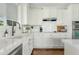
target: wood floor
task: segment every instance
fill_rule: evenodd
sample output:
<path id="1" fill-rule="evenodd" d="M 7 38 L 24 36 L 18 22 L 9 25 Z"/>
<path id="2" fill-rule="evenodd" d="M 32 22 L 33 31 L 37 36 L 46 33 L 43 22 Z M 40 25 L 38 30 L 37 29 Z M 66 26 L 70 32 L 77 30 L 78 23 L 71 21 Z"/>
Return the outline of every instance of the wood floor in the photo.
<path id="1" fill-rule="evenodd" d="M 64 55 L 64 49 L 40 49 L 34 48 L 36 49 L 33 49 L 32 55 Z"/>

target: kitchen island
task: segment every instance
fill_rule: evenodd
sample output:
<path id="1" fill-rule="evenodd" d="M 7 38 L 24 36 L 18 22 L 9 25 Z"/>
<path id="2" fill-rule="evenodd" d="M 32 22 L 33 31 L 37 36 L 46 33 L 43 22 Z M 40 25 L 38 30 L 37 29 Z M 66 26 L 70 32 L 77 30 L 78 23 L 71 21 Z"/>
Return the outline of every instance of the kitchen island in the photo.
<path id="1" fill-rule="evenodd" d="M 58 33 L 50 32 L 36 32 L 38 33 L 34 33 L 34 48 L 64 48 L 64 46 L 62 42 L 62 39 L 67 39 L 71 38 L 69 35 L 69 33 L 63 32 L 64 33 L 56 32 Z"/>
<path id="2" fill-rule="evenodd" d="M 8 37 L 3 37 L 0 39 L 0 55 L 7 55 L 9 54 L 15 49 L 19 46 L 22 45 L 22 53 L 23 55 L 30 55 L 32 53 L 32 50 L 33 50 L 33 40 L 32 40 L 32 35 L 27 35 L 27 34 L 24 34 L 20 36 L 14 36 L 14 37 L 10 37 L 9 39 Z M 30 45 L 29 44 L 30 44 Z M 29 46 L 28 46 L 29 45 Z M 26 49 L 27 48 L 27 49 Z M 30 49 L 30 50 L 29 50 Z"/>
<path id="3" fill-rule="evenodd" d="M 64 55 L 79 55 L 79 39 L 63 39 L 62 41 L 64 44 Z"/>

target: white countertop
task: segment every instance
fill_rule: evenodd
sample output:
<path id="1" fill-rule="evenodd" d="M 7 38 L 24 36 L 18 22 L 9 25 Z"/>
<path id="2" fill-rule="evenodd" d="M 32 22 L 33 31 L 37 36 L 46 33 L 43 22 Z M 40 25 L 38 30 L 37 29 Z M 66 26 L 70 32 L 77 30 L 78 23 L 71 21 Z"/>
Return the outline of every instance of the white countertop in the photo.
<path id="1" fill-rule="evenodd" d="M 16 41 L 15 39 L 3 39 L 1 40 L 0 41 L 0 55 L 7 55 L 9 53 L 18 46 L 22 43 L 21 40 L 21 39 Z"/>
<path id="2" fill-rule="evenodd" d="M 64 54 L 67 55 L 79 55 L 79 39 L 63 39 L 62 41 L 64 44 Z"/>
<path id="3" fill-rule="evenodd" d="M 65 43 L 70 45 L 78 49 L 79 49 L 79 39 L 63 39 L 62 41 L 65 45 Z"/>
<path id="4" fill-rule="evenodd" d="M 6 38 L 2 37 L 4 38 L 0 38 L 0 55 L 6 55 L 10 53 L 10 52 L 21 44 L 22 44 L 24 40 L 23 39 L 22 40 L 23 36 L 16 36 L 14 37 Z M 29 38 L 28 37 L 27 34 L 25 37 Z M 27 39 L 27 41 L 28 41 L 28 40 Z"/>

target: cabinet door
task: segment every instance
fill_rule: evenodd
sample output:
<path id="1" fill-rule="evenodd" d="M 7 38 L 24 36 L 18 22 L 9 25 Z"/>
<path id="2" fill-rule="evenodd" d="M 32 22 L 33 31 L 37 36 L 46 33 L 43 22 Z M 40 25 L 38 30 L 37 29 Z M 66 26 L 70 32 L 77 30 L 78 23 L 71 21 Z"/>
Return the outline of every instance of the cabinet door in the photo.
<path id="1" fill-rule="evenodd" d="M 29 11 L 29 15 L 28 20 L 29 18 L 28 23 L 30 25 L 41 25 L 43 14 L 43 12 L 41 8 L 30 8 Z"/>
<path id="2" fill-rule="evenodd" d="M 63 48 L 63 44 L 61 40 L 58 35 L 54 34 L 56 35 L 53 35 L 49 33 L 44 33 L 36 34 L 35 32 L 34 37 L 34 48 Z M 62 37 L 60 38 L 65 38 L 63 37 Z"/>
<path id="3" fill-rule="evenodd" d="M 72 5 L 72 17 L 73 21 L 79 21 L 79 4 L 76 4 Z"/>
<path id="4" fill-rule="evenodd" d="M 49 34 L 41 33 L 34 33 L 34 48 L 44 48 L 48 45 L 46 43 L 49 36 Z"/>
<path id="5" fill-rule="evenodd" d="M 60 38 L 51 38 L 49 44 L 49 46 L 53 45 L 54 48 L 63 48 L 63 46 L 62 39 Z"/>

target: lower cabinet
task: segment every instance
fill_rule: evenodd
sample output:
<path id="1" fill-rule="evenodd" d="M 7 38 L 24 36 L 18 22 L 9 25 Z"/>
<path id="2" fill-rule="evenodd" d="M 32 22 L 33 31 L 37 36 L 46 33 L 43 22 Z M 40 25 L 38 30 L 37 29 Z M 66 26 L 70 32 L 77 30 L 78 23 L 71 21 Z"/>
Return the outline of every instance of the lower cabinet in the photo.
<path id="1" fill-rule="evenodd" d="M 34 48 L 65 48 L 63 47 L 62 38 L 58 38 L 58 36 L 56 39 L 56 36 L 52 35 L 49 33 L 35 33 L 34 36 Z"/>
<path id="2" fill-rule="evenodd" d="M 38 41 L 35 40 L 34 43 L 35 41 L 34 45 L 34 48 L 63 48 L 63 44 L 61 40 L 61 39 L 54 38 L 52 39 L 40 39 L 40 41 L 36 40 Z"/>
<path id="3" fill-rule="evenodd" d="M 28 38 L 24 38 L 23 47 L 23 55 L 31 55 L 33 48 L 33 38 L 29 37 Z"/>

